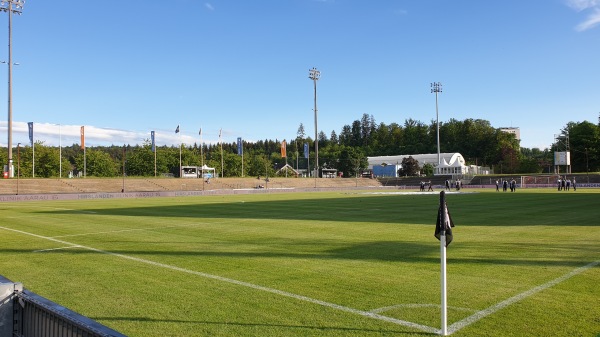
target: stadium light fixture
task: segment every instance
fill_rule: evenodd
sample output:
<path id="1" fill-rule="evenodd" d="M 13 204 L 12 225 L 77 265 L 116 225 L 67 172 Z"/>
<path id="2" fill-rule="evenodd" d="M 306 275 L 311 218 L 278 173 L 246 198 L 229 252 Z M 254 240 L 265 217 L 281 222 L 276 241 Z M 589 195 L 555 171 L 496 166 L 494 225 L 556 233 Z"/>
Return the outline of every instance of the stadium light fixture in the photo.
<path id="1" fill-rule="evenodd" d="M 442 93 L 442 84 L 439 82 L 434 82 L 430 84 L 431 86 L 431 93 L 435 93 L 436 101 L 436 112 L 437 134 L 437 143 L 438 165 L 438 173 L 439 171 L 439 165 L 441 164 L 440 143 L 440 132 L 439 123 L 438 102 L 438 93 Z"/>
<path id="2" fill-rule="evenodd" d="M 12 154 L 12 64 L 13 66 L 12 57 L 12 13 L 21 14 L 25 1 L 26 0 L 0 0 L 0 11 L 8 12 L 8 86 L 8 121 L 7 125 L 8 143 L 7 145 L 8 149 L 8 164 L 7 168 L 8 176 L 11 179 L 14 175 L 13 161 Z"/>
<path id="3" fill-rule="evenodd" d="M 314 111 L 315 133 L 315 141 L 314 139 L 315 145 L 315 189 L 317 181 L 316 178 L 318 178 L 318 165 L 319 167 L 318 160 L 318 121 L 317 98 L 317 87 L 316 83 L 320 78 L 320 72 L 314 67 L 309 70 L 309 79 L 313 80 L 314 86 Z"/>

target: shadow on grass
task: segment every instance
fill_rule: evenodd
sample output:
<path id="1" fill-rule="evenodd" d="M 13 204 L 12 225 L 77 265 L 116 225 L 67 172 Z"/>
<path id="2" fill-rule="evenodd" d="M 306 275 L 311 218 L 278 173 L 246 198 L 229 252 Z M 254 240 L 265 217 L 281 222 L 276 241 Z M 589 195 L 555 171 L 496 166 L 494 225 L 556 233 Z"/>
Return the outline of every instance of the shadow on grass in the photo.
<path id="1" fill-rule="evenodd" d="M 274 200 L 264 201 L 252 201 L 253 196 L 223 199 L 216 203 L 209 196 L 192 203 L 182 201 L 181 205 L 162 205 L 127 207 L 126 205 L 139 203 L 139 200 L 130 201 L 118 201 L 126 207 L 114 206 L 103 208 L 96 208 L 69 210 L 60 209 L 48 211 L 38 211 L 45 214 L 62 214 L 83 217 L 115 216 L 134 217 L 192 218 L 201 219 L 217 218 L 222 219 L 252 219 L 381 223 L 396 224 L 435 224 L 439 200 L 438 193 L 429 195 L 354 195 L 338 198 L 320 198 L 317 193 L 314 199 L 303 198 L 283 200 L 275 200 L 279 195 L 272 195 Z M 455 223 L 460 226 L 597 226 L 597 220 L 600 216 L 600 194 L 572 194 L 560 193 L 554 194 L 482 193 L 474 194 L 455 195 L 448 198 L 448 205 Z"/>
<path id="2" fill-rule="evenodd" d="M 432 237 L 432 244 L 421 244 L 413 242 L 399 242 L 389 241 L 371 242 L 356 244 L 334 244 L 338 247 L 332 247 L 332 242 L 323 242 L 300 240 L 291 241 L 287 240 L 281 240 L 281 247 L 273 249 L 273 239 L 268 240 L 269 244 L 265 243 L 265 251 L 242 251 L 232 243 L 232 251 L 224 251 L 192 250 L 188 247 L 183 248 L 175 248 L 158 246 L 153 250 L 148 248 L 141 250 L 137 248 L 108 250 L 111 254 L 117 254 L 142 258 L 148 258 L 154 256 L 164 256 L 194 258 L 210 257 L 221 258 L 229 258 L 247 262 L 253 259 L 341 260 L 439 264 L 439 246 Z M 566 245 L 554 244 L 552 249 L 564 252 L 561 256 L 570 256 L 559 259 L 553 259 L 547 255 L 547 248 L 542 248 L 538 251 L 531 249 L 532 245 L 528 244 L 502 244 L 492 247 L 481 243 L 480 248 L 474 247 L 453 247 L 454 252 L 448 255 L 448 264 L 483 265 L 540 266 L 550 267 L 554 266 L 579 267 L 597 253 L 598 249 L 595 245 Z M 103 252 L 76 247 L 36 252 L 24 249 L 0 249 L 1 254 L 62 254 L 77 255 L 102 253 Z M 482 251 L 478 256 L 463 257 L 466 250 L 470 256 L 471 251 Z M 514 258 L 505 256 L 507 251 L 512 251 Z M 260 241 L 253 241 L 251 245 L 260 245 Z M 140 245 L 148 246 L 147 242 L 136 242 Z M 313 247 L 328 247 L 317 251 Z"/>
<path id="3" fill-rule="evenodd" d="M 352 333 L 368 333 L 395 334 L 424 335 L 424 336 L 435 335 L 430 333 L 422 332 L 407 331 L 384 329 L 369 329 L 346 327 L 322 326 L 294 325 L 259 323 L 224 322 L 199 321 L 164 319 L 158 319 L 143 317 L 92 317 L 93 320 L 100 321 L 121 321 L 144 322 L 169 323 L 182 324 L 203 325 L 234 326 L 251 328 L 256 327 L 277 328 L 290 329 L 289 334 L 294 335 L 301 332 L 296 330 L 338 331 Z"/>

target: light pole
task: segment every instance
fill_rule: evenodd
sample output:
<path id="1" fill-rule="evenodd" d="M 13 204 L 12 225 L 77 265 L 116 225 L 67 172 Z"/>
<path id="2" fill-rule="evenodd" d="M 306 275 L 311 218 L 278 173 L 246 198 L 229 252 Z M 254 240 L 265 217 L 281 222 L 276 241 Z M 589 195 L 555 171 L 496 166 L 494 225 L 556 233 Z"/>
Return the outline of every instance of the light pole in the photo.
<path id="1" fill-rule="evenodd" d="M 309 77 L 314 83 L 314 110 L 315 132 L 315 189 L 316 185 L 318 176 L 318 124 L 317 95 L 317 84 L 316 84 L 320 77 L 320 72 L 314 67 L 309 70 Z"/>
<path id="2" fill-rule="evenodd" d="M 122 193 L 126 192 L 125 191 L 125 177 L 126 173 L 125 169 L 126 155 L 126 146 L 124 143 L 123 150 L 123 157 L 122 161 L 123 173 L 122 190 Z"/>
<path id="3" fill-rule="evenodd" d="M 219 132 L 219 138 L 221 154 L 221 178 L 223 178 L 224 172 L 224 167 L 223 150 L 222 133 L 222 127 Z"/>
<path id="4" fill-rule="evenodd" d="M 205 187 L 204 182 L 205 184 L 204 175 L 204 164 L 203 147 L 202 132 L 202 128 L 200 128 L 199 132 L 200 140 L 200 144 L 201 150 L 200 148 L 201 160 L 201 170 L 202 188 L 204 192 Z"/>
<path id="5" fill-rule="evenodd" d="M 440 145 L 439 121 L 438 104 L 438 93 L 442 93 L 442 84 L 439 82 L 435 82 L 431 83 L 431 93 L 435 93 L 436 101 L 436 107 L 437 139 L 437 143 L 438 165 L 438 171 L 440 163 L 441 165 Z"/>
<path id="6" fill-rule="evenodd" d="M 269 176 L 268 175 L 268 165 L 269 161 L 268 158 L 265 162 L 265 188 L 268 189 Z"/>
<path id="7" fill-rule="evenodd" d="M 589 175 L 589 162 L 588 153 L 588 149 L 586 146 L 585 150 L 586 158 L 586 174 Z"/>
<path id="8" fill-rule="evenodd" d="M 59 178 L 62 179 L 62 137 L 61 128 L 61 124 L 59 124 Z"/>
<path id="9" fill-rule="evenodd" d="M 13 161 L 12 156 L 12 13 L 21 14 L 25 0 L 0 0 L 0 11 L 4 11 L 8 13 L 8 123 L 7 127 L 8 141 L 8 165 L 7 170 L 9 178 L 12 178 L 14 174 L 14 170 L 12 166 Z"/>
<path id="10" fill-rule="evenodd" d="M 20 166 L 20 143 L 18 143 L 17 146 L 17 154 L 18 160 L 17 173 L 17 189 L 16 193 L 18 196 L 19 192 L 19 184 Z"/>

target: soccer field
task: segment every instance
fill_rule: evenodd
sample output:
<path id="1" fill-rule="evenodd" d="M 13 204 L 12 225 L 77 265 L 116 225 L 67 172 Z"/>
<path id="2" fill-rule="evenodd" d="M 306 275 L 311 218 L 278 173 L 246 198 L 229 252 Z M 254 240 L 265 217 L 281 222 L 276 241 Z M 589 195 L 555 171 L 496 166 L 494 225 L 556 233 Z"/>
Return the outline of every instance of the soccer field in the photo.
<path id="1" fill-rule="evenodd" d="M 131 336 L 412 336 L 435 335 L 440 328 L 440 243 L 433 237 L 440 194 L 352 192 L 289 193 L 135 199 L 0 203 L 0 223 L 1 247 L 0 274 L 51 300 Z M 600 191 L 592 189 L 564 192 L 549 190 L 520 190 L 515 193 L 492 192 L 447 194 L 448 206 L 454 221 L 454 240 L 447 249 L 448 315 L 449 332 L 454 336 L 597 336 L 600 332 Z"/>

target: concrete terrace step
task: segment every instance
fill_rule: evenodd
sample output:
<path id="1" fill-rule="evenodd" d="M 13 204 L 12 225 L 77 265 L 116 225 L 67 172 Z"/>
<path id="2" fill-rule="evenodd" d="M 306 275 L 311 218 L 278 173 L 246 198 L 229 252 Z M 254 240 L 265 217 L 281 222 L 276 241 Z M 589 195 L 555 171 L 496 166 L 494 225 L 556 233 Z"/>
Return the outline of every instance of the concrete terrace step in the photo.
<path id="1" fill-rule="evenodd" d="M 131 192 L 178 191 L 224 190 L 247 189 L 254 189 L 260 186 L 270 189 L 308 189 L 318 187 L 319 189 L 336 188 L 376 187 L 381 186 L 380 182 L 374 179 L 334 178 L 288 178 L 272 177 L 268 182 L 263 179 L 251 178 L 226 178 L 210 179 L 208 183 L 200 179 L 160 178 L 92 178 L 50 179 L 39 178 L 4 179 L 0 180 L 0 195 L 21 194 L 55 194 L 78 193 L 116 193 L 124 191 Z"/>

